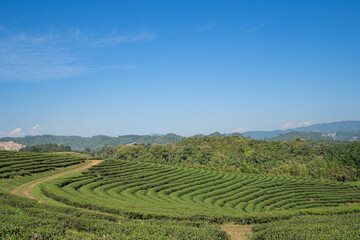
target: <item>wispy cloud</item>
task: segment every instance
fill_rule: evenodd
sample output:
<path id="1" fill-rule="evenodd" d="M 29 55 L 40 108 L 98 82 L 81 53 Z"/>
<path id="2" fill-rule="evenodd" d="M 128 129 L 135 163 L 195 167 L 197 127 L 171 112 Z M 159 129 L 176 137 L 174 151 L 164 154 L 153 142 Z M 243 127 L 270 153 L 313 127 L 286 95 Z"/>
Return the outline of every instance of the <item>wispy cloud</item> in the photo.
<path id="1" fill-rule="evenodd" d="M 152 40 L 156 38 L 155 33 L 141 32 L 143 33 L 125 35 L 113 34 L 106 35 L 102 34 L 102 36 L 83 33 L 79 30 L 72 30 L 65 33 L 57 33 L 51 32 L 44 34 L 29 34 L 24 32 L 15 34 L 6 34 L 0 37 L 0 81 L 38 81 L 65 78 L 76 76 L 87 72 L 98 71 L 109 69 L 126 70 L 136 69 L 137 66 L 130 64 L 120 64 L 115 63 L 108 66 L 93 66 L 89 62 L 93 56 L 90 56 L 86 49 L 101 48 L 110 48 L 126 42 L 140 42 Z"/>
<path id="2" fill-rule="evenodd" d="M 254 25 L 248 24 L 243 25 L 240 29 L 241 32 L 244 33 L 250 33 L 255 32 L 260 30 L 264 27 L 265 23 L 263 22 L 264 23 Z"/>
<path id="3" fill-rule="evenodd" d="M 95 39 L 88 39 L 88 43 L 97 47 L 113 47 L 125 42 L 139 42 L 152 40 L 156 38 L 156 35 L 153 33 L 139 33 L 141 34 L 129 35 L 112 35 L 107 37 Z"/>
<path id="4" fill-rule="evenodd" d="M 127 40 L 127 36 L 114 36 L 116 37 L 111 37 L 99 39 L 94 41 L 93 43 L 98 46 L 101 47 L 110 47 L 115 46 Z"/>
<path id="5" fill-rule="evenodd" d="M 282 126 L 282 129 L 286 130 L 287 129 L 291 129 L 301 127 L 308 126 L 312 125 L 312 123 L 308 121 L 303 121 L 305 122 L 288 122 Z"/>
<path id="6" fill-rule="evenodd" d="M 204 25 L 200 26 L 195 29 L 197 32 L 201 32 L 210 30 L 218 25 L 215 21 L 212 21 Z"/>
<path id="7" fill-rule="evenodd" d="M 147 41 L 156 39 L 157 35 L 153 33 L 143 33 L 135 35 L 131 37 L 130 36 L 130 41 L 138 41 L 136 42 L 143 41 Z"/>
<path id="8" fill-rule="evenodd" d="M 41 133 L 42 129 L 39 124 L 36 124 L 36 125 L 32 127 L 30 131 L 30 135 L 37 135 Z"/>
<path id="9" fill-rule="evenodd" d="M 25 33 L 6 37 L 0 40 L 0 78 L 4 80 L 18 80 L 27 81 L 69 77 L 84 72 L 87 67 L 81 64 L 78 57 L 71 52 L 70 49 L 61 44 L 61 39 L 57 36 L 51 33 L 44 35 L 30 36 Z"/>
<path id="10" fill-rule="evenodd" d="M 94 68 L 95 71 L 108 70 L 132 70 L 139 69 L 139 66 L 135 65 L 132 65 L 124 64 L 122 65 L 112 65 L 100 67 Z"/>

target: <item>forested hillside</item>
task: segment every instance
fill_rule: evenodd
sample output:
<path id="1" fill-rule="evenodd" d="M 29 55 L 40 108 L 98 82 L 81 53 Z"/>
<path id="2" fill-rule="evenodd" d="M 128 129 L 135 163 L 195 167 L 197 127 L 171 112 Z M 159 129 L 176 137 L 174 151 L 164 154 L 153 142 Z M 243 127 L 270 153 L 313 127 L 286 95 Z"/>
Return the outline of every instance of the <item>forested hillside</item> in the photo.
<path id="1" fill-rule="evenodd" d="M 72 151 L 71 147 L 67 146 L 54 144 L 48 143 L 49 144 L 44 144 L 33 146 L 28 146 L 21 149 L 20 150 L 20 151 L 27 152 L 37 152 L 42 153 L 61 152 L 70 152 Z"/>
<path id="2" fill-rule="evenodd" d="M 335 144 L 328 144 L 325 142 L 309 143 L 299 138 L 291 142 L 269 142 L 261 140 L 254 140 L 233 136 L 235 137 L 212 137 L 184 138 L 180 143 L 171 143 L 164 145 L 145 145 L 123 146 L 113 146 L 107 147 L 98 153 L 101 157 L 112 157 L 121 159 L 160 163 L 207 169 L 248 173 L 286 175 L 330 179 L 341 181 L 348 181 L 357 180 L 360 175 L 360 142 L 347 142 Z"/>
<path id="3" fill-rule="evenodd" d="M 116 137 L 112 137 L 103 135 L 99 135 L 91 137 L 69 136 L 42 135 L 40 136 L 28 136 L 16 138 L 12 138 L 8 137 L 4 138 L 0 138 L 0 142 L 3 141 L 13 141 L 17 143 L 22 144 L 26 146 L 30 146 L 41 145 L 50 143 L 53 144 L 69 146 L 74 150 L 84 150 L 85 148 L 89 148 L 92 150 L 99 150 L 105 146 L 120 145 L 132 144 L 136 143 L 141 144 L 164 144 L 172 142 L 179 142 L 182 138 L 181 136 L 174 134 L 167 134 L 162 136 L 136 135 L 125 135 Z"/>

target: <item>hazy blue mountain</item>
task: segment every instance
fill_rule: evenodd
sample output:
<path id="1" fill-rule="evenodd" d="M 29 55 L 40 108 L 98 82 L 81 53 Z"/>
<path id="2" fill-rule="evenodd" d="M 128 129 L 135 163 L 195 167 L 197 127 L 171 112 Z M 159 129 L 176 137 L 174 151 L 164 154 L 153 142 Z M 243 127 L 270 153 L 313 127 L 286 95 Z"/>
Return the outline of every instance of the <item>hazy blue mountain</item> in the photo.
<path id="1" fill-rule="evenodd" d="M 226 134 L 223 134 L 217 131 L 217 132 L 212 133 L 207 136 L 226 136 Z"/>
<path id="2" fill-rule="evenodd" d="M 285 130 L 275 130 L 273 131 L 247 131 L 242 133 L 245 137 L 249 137 L 255 139 L 260 139 L 271 138 L 279 136 L 281 134 L 283 134 L 289 131 Z"/>
<path id="3" fill-rule="evenodd" d="M 198 134 L 191 137 L 197 137 L 212 136 L 224 137 L 228 136 L 232 136 L 245 137 L 242 134 L 237 132 L 233 133 L 225 134 L 226 133 L 221 133 L 217 131 L 208 135 Z"/>
<path id="4" fill-rule="evenodd" d="M 331 137 L 324 133 L 316 132 L 307 132 L 293 131 L 285 133 L 273 138 L 268 138 L 264 140 L 271 141 L 292 141 L 297 137 L 299 137 L 305 140 L 333 140 L 332 137 Z"/>
<path id="5" fill-rule="evenodd" d="M 264 140 L 271 141 L 292 141 L 297 137 L 299 137 L 305 140 L 322 140 L 349 141 L 360 141 L 360 131 L 356 130 L 357 131 L 340 131 L 331 133 L 309 132 L 298 131 L 294 131 L 279 135 L 279 136 L 272 138 L 268 138 Z"/>
<path id="6" fill-rule="evenodd" d="M 246 137 L 250 137 L 254 139 L 274 138 L 282 134 L 283 134 L 294 131 L 301 132 L 311 132 L 332 133 L 342 131 L 353 131 L 360 130 L 360 121 L 341 121 L 339 122 L 323 123 L 311 125 L 311 126 L 302 127 L 291 129 L 284 130 L 266 131 L 248 131 L 242 134 Z"/>

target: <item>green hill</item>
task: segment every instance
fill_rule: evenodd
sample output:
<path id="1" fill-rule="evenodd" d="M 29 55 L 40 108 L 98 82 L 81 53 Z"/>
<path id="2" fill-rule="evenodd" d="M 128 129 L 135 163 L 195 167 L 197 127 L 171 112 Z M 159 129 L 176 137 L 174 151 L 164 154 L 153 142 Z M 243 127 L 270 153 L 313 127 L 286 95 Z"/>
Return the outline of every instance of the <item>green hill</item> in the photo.
<path id="1" fill-rule="evenodd" d="M 41 145 L 50 143 L 59 145 L 70 146 L 74 150 L 84 150 L 85 148 L 89 148 L 93 150 L 99 150 L 106 146 L 133 144 L 135 143 L 140 144 L 164 144 L 172 142 L 179 142 L 183 137 L 175 134 L 167 134 L 162 136 L 152 136 L 144 135 L 146 136 L 136 135 L 126 135 L 115 137 L 111 137 L 103 135 L 98 135 L 91 137 L 69 136 L 42 135 L 38 136 L 29 136 L 14 138 L 0 138 L 0 141 L 13 141 L 17 143 L 22 144 L 26 146 L 30 146 Z"/>
<path id="2" fill-rule="evenodd" d="M 309 143 L 301 140 L 297 141 L 285 142 L 257 140 L 235 137 L 208 137 L 184 138 L 181 142 L 162 145 L 158 145 L 144 146 L 140 145 L 132 146 L 111 146 L 107 147 L 98 153 L 100 157 L 107 158 L 114 158 L 130 160 L 174 165 L 191 167 L 203 169 L 209 169 L 245 173 L 255 173 L 298 176 L 331 179 L 342 181 L 349 181 L 358 179 L 360 176 L 360 142 L 336 142 L 336 144 L 329 144 L 325 142 L 321 142 Z"/>
<path id="3" fill-rule="evenodd" d="M 165 144 L 173 142 L 178 142 L 182 140 L 182 136 L 171 133 L 163 135 L 154 134 L 156 135 L 124 135 L 116 137 L 112 137 L 103 135 L 97 135 L 92 137 L 70 136 L 43 135 L 37 136 L 29 136 L 14 138 L 8 137 L 0 138 L 0 142 L 5 142 L 12 141 L 29 147 L 34 146 L 49 144 L 54 144 L 68 146 L 73 150 L 78 150 L 82 151 L 86 149 L 84 148 L 89 148 L 94 151 L 100 150 L 106 146 L 141 144 Z M 243 135 L 239 133 L 226 134 L 222 134 L 218 132 L 213 133 L 208 136 L 236 136 L 243 137 Z M 204 136 L 200 134 L 195 136 L 199 137 Z"/>

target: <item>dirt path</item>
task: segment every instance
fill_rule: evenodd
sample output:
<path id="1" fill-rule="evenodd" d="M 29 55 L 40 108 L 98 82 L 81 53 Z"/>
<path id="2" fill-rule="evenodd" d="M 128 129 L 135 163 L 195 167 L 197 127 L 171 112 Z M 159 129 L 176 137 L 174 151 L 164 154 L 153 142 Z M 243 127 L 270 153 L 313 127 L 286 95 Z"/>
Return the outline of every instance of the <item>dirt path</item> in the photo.
<path id="1" fill-rule="evenodd" d="M 27 183 L 25 183 L 11 190 L 11 194 L 14 194 L 18 192 L 21 187 L 22 189 L 25 184 L 26 186 L 27 187 L 23 190 L 22 191 L 23 195 L 24 195 L 28 198 L 36 200 L 39 202 L 43 202 L 38 199 L 37 199 L 32 195 L 31 194 L 31 190 L 37 185 L 46 181 L 56 178 L 60 177 L 69 173 L 80 171 L 84 170 L 101 162 L 104 160 L 90 160 L 92 161 L 88 164 L 77 168 L 72 169 L 62 172 L 32 181 Z"/>
<path id="2" fill-rule="evenodd" d="M 250 225 L 238 225 L 231 223 L 230 224 L 222 225 L 221 229 L 223 230 L 230 236 L 231 240 L 246 240 L 252 233 L 252 226 Z"/>

